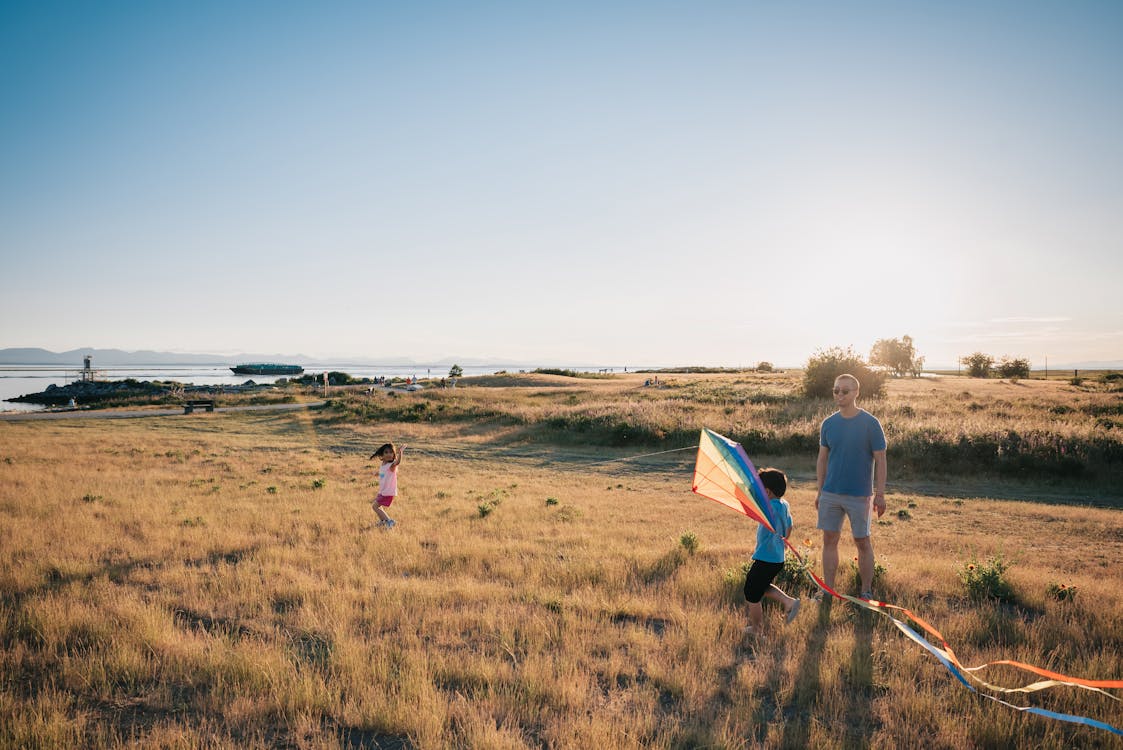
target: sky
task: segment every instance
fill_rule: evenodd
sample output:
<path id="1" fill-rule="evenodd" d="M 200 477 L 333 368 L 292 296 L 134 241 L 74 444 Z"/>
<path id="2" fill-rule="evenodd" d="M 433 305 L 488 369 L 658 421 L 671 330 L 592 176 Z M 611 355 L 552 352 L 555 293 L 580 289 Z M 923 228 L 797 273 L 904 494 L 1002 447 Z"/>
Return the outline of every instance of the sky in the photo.
<path id="1" fill-rule="evenodd" d="M 1123 360 L 1123 2 L 662 2 L 184 2 L 0 2 L 0 347 L 153 349 L 192 352 L 272 352 L 320 357 L 476 358 L 540 364 L 798 366 L 822 348 L 849 347 L 866 356 L 875 340 L 910 335 L 929 365 L 950 364 L 975 351 L 1045 363 Z"/>

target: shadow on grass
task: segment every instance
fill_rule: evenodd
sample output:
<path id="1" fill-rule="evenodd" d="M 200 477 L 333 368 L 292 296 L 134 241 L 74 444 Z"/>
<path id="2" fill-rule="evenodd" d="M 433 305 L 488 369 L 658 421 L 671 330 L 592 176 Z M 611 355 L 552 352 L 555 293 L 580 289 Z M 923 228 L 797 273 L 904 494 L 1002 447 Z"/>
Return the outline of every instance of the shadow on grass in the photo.
<path id="1" fill-rule="evenodd" d="M 780 745 L 785 748 L 809 748 L 810 725 L 813 709 L 818 702 L 821 690 L 820 668 L 830 628 L 831 600 L 826 598 L 818 607 L 815 623 L 811 630 L 803 657 L 798 667 L 791 703 L 784 707 L 785 725 Z"/>
<path id="2" fill-rule="evenodd" d="M 383 734 L 377 731 L 345 726 L 337 726 L 335 732 L 341 747 L 368 750 L 412 750 L 416 747 L 408 737 Z"/>
<path id="3" fill-rule="evenodd" d="M 649 563 L 633 562 L 630 576 L 636 581 L 644 585 L 651 585 L 669 579 L 686 560 L 685 554 L 680 549 L 674 549 L 661 556 L 657 559 Z"/>
<path id="4" fill-rule="evenodd" d="M 884 692 L 884 688 L 875 685 L 872 643 L 873 633 L 876 621 L 881 616 L 865 609 L 858 609 L 853 612 L 854 622 L 854 646 L 846 674 L 847 694 L 856 710 L 848 713 L 850 719 L 846 738 L 861 747 L 869 747 L 871 738 L 879 726 L 870 709 L 877 698 Z"/>
<path id="5" fill-rule="evenodd" d="M 768 728 L 780 713 L 781 708 L 776 699 L 782 685 L 786 673 L 785 666 L 789 654 L 789 650 L 786 640 L 780 639 L 776 648 L 772 667 L 763 685 L 758 687 L 755 692 L 759 700 L 753 718 L 753 723 L 756 728 L 754 737 L 758 746 L 765 746 L 768 734 Z"/>

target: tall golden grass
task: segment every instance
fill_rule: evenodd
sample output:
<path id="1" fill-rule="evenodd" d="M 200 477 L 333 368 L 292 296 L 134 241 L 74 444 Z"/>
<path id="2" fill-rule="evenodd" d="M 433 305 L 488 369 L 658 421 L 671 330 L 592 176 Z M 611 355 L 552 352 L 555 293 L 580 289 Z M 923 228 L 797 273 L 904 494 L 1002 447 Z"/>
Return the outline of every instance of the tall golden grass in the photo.
<path id="1" fill-rule="evenodd" d="M 0 747 L 462 747 L 481 748 L 1020 747 L 1120 747 L 1106 732 L 1018 714 L 965 691 L 945 670 L 878 616 L 806 603 L 798 620 L 784 628 L 776 611 L 766 611 L 768 638 L 758 645 L 741 641 L 745 617 L 737 573 L 754 546 L 755 524 L 690 492 L 690 451 L 609 464 L 628 452 L 577 445 L 530 445 L 524 426 L 506 419 L 358 423 L 325 413 L 236 413 L 105 421 L 0 423 Z M 933 489 L 890 492 L 889 511 L 874 533 L 885 599 L 912 608 L 941 629 L 966 665 L 1009 657 L 1079 676 L 1107 678 L 1123 675 L 1123 520 L 1116 509 L 988 499 Z M 390 510 L 400 525 L 389 533 L 374 528 L 372 447 L 389 439 L 410 444 L 401 467 L 401 496 Z M 957 576 L 966 560 L 999 552 L 1012 561 L 1013 604 L 971 600 Z M 1120 704 L 1082 690 L 1060 687 L 1016 701 L 1123 725 Z M 798 542 L 816 556 L 812 482 L 797 480 L 790 494 Z M 470 394 L 530 408 L 555 386 L 522 384 Z M 1008 398 L 998 383 L 960 385 L 989 410 Z M 582 382 L 578 402 L 611 401 L 627 384 L 607 382 L 602 393 Z M 1050 582 L 1078 587 L 1075 600 L 1058 601 L 1047 593 Z M 1019 673 L 995 667 L 987 678 L 1009 685 L 1027 682 Z M 927 412 L 922 391 L 912 397 L 914 415 Z M 685 531 L 699 540 L 693 554 L 680 541 Z"/>

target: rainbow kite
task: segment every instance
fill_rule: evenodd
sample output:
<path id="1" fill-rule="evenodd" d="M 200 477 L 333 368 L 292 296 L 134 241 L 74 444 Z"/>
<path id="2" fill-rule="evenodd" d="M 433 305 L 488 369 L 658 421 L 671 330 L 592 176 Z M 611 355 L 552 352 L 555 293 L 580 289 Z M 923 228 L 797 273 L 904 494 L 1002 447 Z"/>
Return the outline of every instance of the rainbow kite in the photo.
<path id="1" fill-rule="evenodd" d="M 862 599 L 837 592 L 814 573 L 794 546 L 784 538 L 785 544 L 791 551 L 811 581 L 826 594 L 887 616 L 902 633 L 931 653 L 967 688 L 989 699 L 1019 711 L 1098 728 L 1123 736 L 1123 730 L 1090 718 L 1053 712 L 1033 707 L 1020 707 L 978 690 L 968 679 L 990 690 L 1003 693 L 1030 692 L 1061 685 L 1073 686 L 1103 694 L 1113 700 L 1121 700 L 1115 695 L 1105 692 L 1105 688 L 1123 689 L 1123 680 L 1090 680 L 1068 676 L 1016 661 L 1000 660 L 974 667 L 964 667 L 940 632 L 908 609 L 879 601 Z M 722 504 L 753 519 L 774 532 L 777 524 L 755 467 L 739 444 L 709 429 L 702 429 L 693 482 L 693 492 Z M 1022 687 L 1010 688 L 997 686 L 983 680 L 974 674 L 989 666 L 1001 664 L 1014 667 L 1047 678 Z M 936 646 L 917 631 L 924 631 L 941 645 Z M 901 615 L 919 627 L 915 629 L 894 614 Z"/>

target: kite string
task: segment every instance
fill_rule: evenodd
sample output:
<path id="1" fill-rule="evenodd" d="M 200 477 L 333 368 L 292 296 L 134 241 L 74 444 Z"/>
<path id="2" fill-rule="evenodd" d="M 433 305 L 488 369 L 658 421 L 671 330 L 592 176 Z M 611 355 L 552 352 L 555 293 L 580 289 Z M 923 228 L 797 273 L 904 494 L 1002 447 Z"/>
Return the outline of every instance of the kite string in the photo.
<path id="1" fill-rule="evenodd" d="M 978 683 L 990 689 L 1003 692 L 1030 692 L 1057 684 L 1070 685 L 1098 692 L 1114 700 L 1121 700 L 1116 696 L 1106 692 L 1100 688 L 1123 688 L 1123 681 L 1115 680 L 1090 680 L 1057 673 L 1017 661 L 1005 660 L 990 662 L 977 667 L 965 667 L 958 659 L 942 634 L 928 623 L 911 611 L 903 607 L 875 600 L 866 600 L 841 594 L 828 585 L 814 573 L 795 547 L 785 538 L 785 543 L 792 552 L 809 578 L 822 590 L 844 601 L 848 601 L 866 609 L 886 615 L 896 623 L 898 621 L 889 610 L 896 610 L 915 623 L 942 643 L 944 649 L 939 649 L 953 664 Z M 1021 688 L 1007 688 L 991 684 L 971 674 L 993 664 L 1005 664 L 1046 677 L 1051 678 L 1048 682 L 1038 683 Z"/>
<path id="2" fill-rule="evenodd" d="M 598 465 L 607 463 L 629 461 L 643 458 L 688 450 L 698 450 L 696 445 L 689 446 L 661 451 L 624 457 L 609 459 L 582 464 L 586 466 Z"/>
<path id="3" fill-rule="evenodd" d="M 636 455 L 622 457 L 582 463 L 580 466 L 593 466 L 617 462 L 625 462 L 648 457 L 689 450 L 697 450 L 697 446 L 692 445 L 684 447 Z M 437 454 L 411 445 L 409 451 L 436 458 L 441 457 Z"/>

